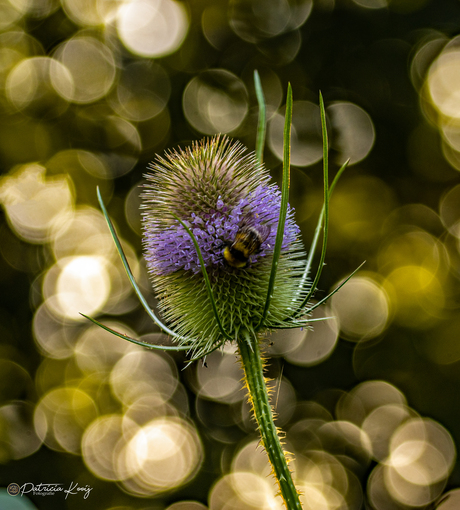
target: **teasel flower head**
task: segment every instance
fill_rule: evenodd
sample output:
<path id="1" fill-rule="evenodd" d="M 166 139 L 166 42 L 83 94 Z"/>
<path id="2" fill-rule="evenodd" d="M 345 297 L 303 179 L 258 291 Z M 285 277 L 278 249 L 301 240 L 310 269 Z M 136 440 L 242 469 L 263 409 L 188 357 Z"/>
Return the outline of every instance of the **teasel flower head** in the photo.
<path id="1" fill-rule="evenodd" d="M 288 207 L 279 261 L 268 313 L 264 315 L 280 211 L 281 193 L 276 184 L 271 183 L 269 173 L 253 154 L 240 143 L 220 135 L 198 142 L 185 149 L 171 151 L 151 163 L 142 195 L 144 255 L 163 319 L 181 338 L 179 344 L 189 346 L 194 358 L 201 357 L 226 340 L 238 338 L 241 330 L 252 332 L 281 327 L 302 302 L 308 289 L 298 285 L 304 273 L 305 252 L 300 237 L 300 231 L 294 220 L 292 208 Z M 212 298 L 209 294 L 207 279 L 212 290 Z M 223 337 L 222 330 L 227 333 L 227 338 Z M 195 246 L 193 236 L 199 248 Z"/>

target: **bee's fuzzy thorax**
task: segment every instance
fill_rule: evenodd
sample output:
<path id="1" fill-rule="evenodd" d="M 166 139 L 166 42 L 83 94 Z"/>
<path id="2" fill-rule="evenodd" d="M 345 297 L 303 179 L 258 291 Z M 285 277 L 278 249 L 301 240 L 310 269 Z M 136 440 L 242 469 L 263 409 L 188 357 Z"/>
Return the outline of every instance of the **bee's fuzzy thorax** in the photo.
<path id="1" fill-rule="evenodd" d="M 236 335 L 239 327 L 249 328 L 260 320 L 264 304 L 277 228 L 281 199 L 281 194 L 276 185 L 270 183 L 269 173 L 243 145 L 220 136 L 194 143 L 187 149 L 168 152 L 164 158 L 158 157 L 151 165 L 142 195 L 143 205 L 144 256 L 165 318 L 184 336 L 199 336 L 209 347 L 221 338 L 210 306 L 198 256 L 191 237 L 173 216 L 177 216 L 192 230 L 200 248 L 207 271 L 211 278 L 216 301 L 227 330 Z M 300 260 L 304 253 L 299 239 L 299 229 L 293 219 L 292 209 L 288 210 L 276 289 L 269 316 L 274 320 L 283 320 L 292 306 L 295 290 L 294 277 L 304 270 Z M 227 263 L 223 254 L 225 248 L 233 243 L 237 234 L 246 225 L 267 233 L 257 250 L 250 254 L 247 265 L 237 268 Z"/>

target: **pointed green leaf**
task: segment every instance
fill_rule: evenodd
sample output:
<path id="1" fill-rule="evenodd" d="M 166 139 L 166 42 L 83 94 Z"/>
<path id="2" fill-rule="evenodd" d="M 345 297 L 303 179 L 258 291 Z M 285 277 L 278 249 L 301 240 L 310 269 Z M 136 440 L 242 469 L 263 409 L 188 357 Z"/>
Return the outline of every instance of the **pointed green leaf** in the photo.
<path id="1" fill-rule="evenodd" d="M 308 284 L 308 276 L 310 273 L 313 259 L 316 249 L 320 234 L 322 230 L 325 211 L 325 207 L 323 205 L 317 224 L 314 235 L 307 258 L 305 269 L 299 284 L 299 294 Z M 331 198 L 333 190 L 340 177 L 348 165 L 349 161 L 348 159 L 341 167 L 334 178 L 332 183 L 329 188 L 329 201 Z M 310 293 L 302 305 L 298 307 L 296 313 L 302 310 L 303 306 L 305 306 L 315 289 L 312 285 Z"/>
<path id="2" fill-rule="evenodd" d="M 324 264 L 326 254 L 327 246 L 329 215 L 329 188 L 328 165 L 328 141 L 326 121 L 325 110 L 322 94 L 320 92 L 320 110 L 322 131 L 323 147 L 323 157 L 324 203 L 323 207 L 324 213 L 323 236 L 323 240 L 320 260 L 317 271 L 309 292 L 301 306 L 307 303 L 315 291 L 321 275 Z"/>
<path id="3" fill-rule="evenodd" d="M 143 307 L 155 324 L 157 324 L 160 328 L 163 331 L 177 340 L 183 340 L 188 341 L 190 340 L 177 334 L 162 323 L 153 312 L 141 292 L 135 280 L 124 252 L 112 222 L 108 214 L 100 193 L 99 187 L 97 187 L 97 195 L 100 206 L 109 228 L 111 234 L 124 267 L 134 291 L 135 292 Z"/>
<path id="4" fill-rule="evenodd" d="M 96 325 L 114 335 L 118 337 L 131 342 L 142 347 L 146 347 L 151 349 L 175 351 L 190 350 L 190 346 L 163 346 L 147 343 L 131 337 L 125 334 L 118 332 L 94 319 L 82 313 L 79 314 L 92 322 Z"/>
<path id="5" fill-rule="evenodd" d="M 309 313 L 324 303 L 344 286 L 361 268 L 365 263 L 365 261 L 357 267 L 340 285 L 324 298 L 311 307 L 305 310 L 304 313 Z"/>
<path id="6" fill-rule="evenodd" d="M 285 119 L 283 147 L 283 171 L 280 212 L 279 217 L 277 232 L 273 255 L 271 270 L 267 292 L 266 300 L 262 317 L 256 329 L 257 331 L 263 326 L 268 314 L 275 283 L 279 259 L 284 236 L 285 225 L 287 213 L 289 195 L 290 179 L 290 155 L 291 145 L 292 105 L 293 102 L 291 85 L 288 84 Z"/>
<path id="7" fill-rule="evenodd" d="M 278 325 L 275 325 L 274 328 L 279 329 L 296 329 L 306 327 L 308 327 L 310 323 L 315 322 L 321 322 L 325 320 L 330 320 L 336 318 L 334 317 L 321 317 L 319 318 L 306 319 L 304 322 L 296 322 L 291 324 L 287 323 L 282 324 Z"/>

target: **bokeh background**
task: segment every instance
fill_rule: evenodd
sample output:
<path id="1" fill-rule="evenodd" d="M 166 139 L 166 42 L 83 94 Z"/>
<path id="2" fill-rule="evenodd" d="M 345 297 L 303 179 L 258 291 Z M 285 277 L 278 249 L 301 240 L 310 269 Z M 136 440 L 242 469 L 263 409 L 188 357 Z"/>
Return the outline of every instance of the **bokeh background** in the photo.
<path id="1" fill-rule="evenodd" d="M 455 455 L 460 441 L 460 37 L 460 0 L 0 0 L 0 202 L 0 456 L 0 508 L 5 509 L 201 510 L 282 509 L 241 386 L 241 372 L 232 346 L 184 370 L 184 355 L 149 351 L 115 338 L 85 321 L 79 311 L 99 318 L 114 328 L 155 344 L 170 343 L 150 322 L 131 291 L 95 198 L 99 185 L 142 291 L 155 308 L 141 253 L 139 194 L 145 168 L 155 154 L 216 133 L 227 133 L 254 149 L 257 113 L 252 71 L 259 70 L 267 101 L 268 127 L 265 161 L 275 180 L 280 179 L 284 98 L 289 81 L 294 93 L 291 202 L 308 247 L 321 209 L 321 148 L 318 92 L 323 91 L 328 116 L 332 175 L 348 157 L 351 165 L 333 193 L 328 257 L 317 298 L 334 288 L 365 259 L 365 266 L 316 316 L 335 317 L 317 325 L 314 330 L 274 334 L 265 341 L 278 425 L 286 432 L 286 448 L 295 455 L 291 464 L 307 510 L 459 509 L 460 466 Z M 74 483 L 91 488 L 90 494 L 11 497 L 3 489 L 11 483 Z"/>

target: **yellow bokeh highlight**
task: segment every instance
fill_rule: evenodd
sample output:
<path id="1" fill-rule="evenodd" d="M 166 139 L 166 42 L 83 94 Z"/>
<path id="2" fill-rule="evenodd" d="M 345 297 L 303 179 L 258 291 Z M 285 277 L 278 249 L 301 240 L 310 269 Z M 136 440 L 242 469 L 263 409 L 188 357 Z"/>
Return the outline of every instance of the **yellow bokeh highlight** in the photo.
<path id="1" fill-rule="evenodd" d="M 375 141 L 375 129 L 370 115 L 360 107 L 355 104 L 348 102 L 335 102 L 328 106 L 326 112 L 331 120 L 331 127 L 335 132 L 334 141 L 332 147 L 340 153 L 336 156 L 339 164 L 343 164 L 344 161 L 348 160 L 350 165 L 355 164 L 367 157 L 373 146 Z"/>
<path id="2" fill-rule="evenodd" d="M 4 464 L 12 460 L 20 460 L 33 454 L 42 446 L 42 441 L 35 432 L 33 425 L 33 415 L 35 408 L 32 403 L 21 400 L 15 400 L 0 406 L 0 461 Z"/>
<path id="3" fill-rule="evenodd" d="M 120 3 L 113 0 L 62 0 L 62 6 L 67 16 L 75 23 L 81 26 L 96 26 L 112 22 L 116 15 Z"/>
<path id="4" fill-rule="evenodd" d="M 145 57 L 161 57 L 174 52 L 180 47 L 188 31 L 189 20 L 184 4 L 173 0 L 131 0 L 123 3 L 120 7 L 117 14 L 117 27 L 120 40 L 132 53 Z"/>
<path id="5" fill-rule="evenodd" d="M 56 290 L 56 296 L 58 305 L 64 316 L 69 318 L 78 319 L 80 310 L 85 310 L 86 313 L 90 314 L 99 309 L 107 299 L 110 292 L 110 281 L 105 266 L 104 260 L 96 257 L 81 256 L 83 257 L 73 257 L 69 260 L 65 259 L 61 261 L 62 268 L 57 281 Z"/>
<path id="6" fill-rule="evenodd" d="M 178 386 L 177 373 L 166 360 L 166 359 L 159 354 L 152 352 L 147 352 L 139 349 L 132 352 L 125 354 L 114 366 L 111 371 L 110 378 L 110 382 L 113 393 L 125 406 L 129 406 L 141 398 L 146 396 L 153 395 L 159 400 L 166 402 L 172 397 Z"/>
<path id="7" fill-rule="evenodd" d="M 440 316 L 445 304 L 445 294 L 443 286 L 436 274 L 421 266 L 411 265 L 400 267 L 391 272 L 385 281 L 383 286 L 391 298 L 392 303 L 394 308 L 395 320 L 399 323 L 409 327 L 421 328 L 425 328 L 431 325 Z"/>
<path id="8" fill-rule="evenodd" d="M 337 344 L 339 336 L 339 330 L 337 317 L 333 316 L 332 312 L 328 307 L 322 306 L 318 306 L 308 318 L 316 319 L 327 318 L 323 321 L 317 321 L 313 329 L 305 328 L 282 330 L 271 333 L 267 340 L 269 341 L 268 352 L 272 355 L 280 355 L 284 356 L 286 360 L 295 365 L 302 366 L 314 366 L 326 360 L 333 352 Z"/>
<path id="9" fill-rule="evenodd" d="M 45 168 L 37 163 L 20 166 L 0 180 L 0 199 L 6 210 L 9 223 L 19 237 L 31 243 L 42 243 L 52 240 L 57 230 L 73 210 L 74 200 L 70 179 L 64 174 L 48 177 Z"/>
<path id="10" fill-rule="evenodd" d="M 293 108 L 291 134 L 291 165 L 302 167 L 314 164 L 320 160 L 322 156 L 321 127 L 319 121 L 319 107 L 311 102 L 307 101 L 294 101 Z M 268 133 L 267 142 L 271 150 L 279 160 L 283 161 L 283 151 L 284 107 L 280 112 L 275 114 L 270 121 L 268 128 Z"/>
<path id="11" fill-rule="evenodd" d="M 213 69 L 204 72 L 190 80 L 184 91 L 183 98 L 183 105 L 184 113 L 189 123 L 196 129 L 204 134 L 227 133 L 234 131 L 241 125 L 248 111 L 248 104 L 247 91 L 243 82 L 234 74 L 224 69 Z"/>
<path id="12" fill-rule="evenodd" d="M 80 443 L 86 428 L 98 415 L 98 411 L 95 402 L 89 394 L 75 387 L 62 387 L 51 390 L 42 397 L 35 410 L 34 419 L 35 430 L 39 438 L 50 448 L 75 454 L 80 454 Z"/>
<path id="13" fill-rule="evenodd" d="M 243 509 L 242 508 L 266 510 L 282 510 L 284 505 L 280 497 L 276 497 L 276 489 L 266 476 L 261 476 L 255 473 L 238 471 L 224 476 L 217 482 L 211 490 L 209 498 L 209 510 Z"/>
<path id="14" fill-rule="evenodd" d="M 338 183 L 331 201 L 330 216 L 330 230 L 328 242 L 330 246 L 339 246 L 346 242 L 357 243 L 366 245 L 380 240 L 386 219 L 395 206 L 395 198 L 392 190 L 384 181 L 373 176 L 355 176 Z"/>
<path id="15" fill-rule="evenodd" d="M 460 59 L 460 51 L 452 49 L 443 52 L 437 59 L 430 69 L 428 77 L 428 85 L 432 101 L 442 115 L 458 118 L 460 116 L 459 85 L 460 73 L 459 69 Z"/>
<path id="16" fill-rule="evenodd" d="M 140 426 L 128 418 L 120 415 L 113 414 L 102 416 L 94 421 L 87 429 L 82 439 L 82 452 L 85 463 L 96 476 L 108 480 L 117 480 L 122 482 L 126 490 L 141 496 L 151 496 L 178 487 L 194 476 L 201 463 L 202 453 L 202 446 L 194 428 L 189 425 L 185 420 L 175 417 L 158 418 Z"/>
<path id="17" fill-rule="evenodd" d="M 116 64 L 114 55 L 110 48 L 95 38 L 84 35 L 77 35 L 61 44 L 56 50 L 55 57 L 68 71 L 69 78 L 65 80 L 54 80 L 54 85 L 59 94 L 68 101 L 81 104 L 86 104 L 99 100 L 107 94 L 113 85 L 116 77 Z"/>
<path id="18" fill-rule="evenodd" d="M 332 298 L 332 308 L 338 319 L 339 326 L 341 331 L 346 338 L 352 340 L 367 340 L 375 337 L 381 334 L 385 329 L 390 316 L 390 305 L 388 297 L 383 287 L 377 283 L 377 281 L 371 278 L 362 276 L 355 276 L 337 293 Z"/>
<path id="19" fill-rule="evenodd" d="M 21 60 L 9 73 L 5 84 L 7 96 L 11 103 L 18 109 L 32 114 L 45 112 L 49 118 L 63 114 L 68 106 L 67 100 L 58 93 L 63 88 L 73 91 L 73 81 L 68 69 L 56 60 L 48 57 L 33 57 Z"/>
<path id="20" fill-rule="evenodd" d="M 235 362 L 234 349 L 228 349 L 227 353 L 223 354 L 220 352 L 212 353 L 207 357 L 208 363 L 208 367 L 204 369 L 201 367 L 197 367 L 197 381 L 196 389 L 200 397 L 219 401 L 223 403 L 232 403 L 240 401 L 245 397 L 241 391 L 241 386 L 242 370 Z"/>
<path id="21" fill-rule="evenodd" d="M 441 263 L 446 261 L 444 247 L 436 238 L 427 232 L 420 229 L 405 229 L 405 231 L 393 232 L 380 249 L 379 254 L 379 259 L 380 267 L 387 273 L 402 266 L 411 265 L 418 265 L 425 268 L 429 271 L 435 273 L 442 268 L 445 270 Z"/>

